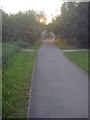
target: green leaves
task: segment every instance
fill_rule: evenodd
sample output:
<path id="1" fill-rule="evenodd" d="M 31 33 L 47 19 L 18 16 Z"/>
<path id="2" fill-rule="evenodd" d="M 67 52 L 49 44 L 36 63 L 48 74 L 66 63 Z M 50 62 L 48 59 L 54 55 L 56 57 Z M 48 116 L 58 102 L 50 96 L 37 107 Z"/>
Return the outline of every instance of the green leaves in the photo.
<path id="1" fill-rule="evenodd" d="M 19 52 L 21 48 L 20 47 L 15 45 L 16 44 L 7 43 L 3 43 L 2 46 L 2 65 L 5 66 L 7 65 L 10 59 L 15 53 Z"/>
<path id="2" fill-rule="evenodd" d="M 55 21 L 53 21 L 51 22 L 53 23 L 48 25 L 49 29 L 55 33 L 56 37 L 60 36 L 60 39 L 65 40 L 67 40 L 65 41 L 69 43 L 67 44 L 73 45 L 79 47 L 88 47 L 88 2 L 80 2 L 77 4 L 74 2 L 67 2 L 63 4 L 61 10 L 61 15 L 57 16 Z"/>
<path id="3" fill-rule="evenodd" d="M 39 17 L 42 16 L 44 17 L 44 13 L 37 13 L 36 11 L 30 10 L 29 11 L 23 12 L 17 12 L 19 13 L 9 15 L 4 12 L 2 12 L 2 27 L 3 33 L 2 35 L 3 41 L 8 42 L 13 41 L 11 42 L 15 41 L 14 42 L 18 40 L 20 41 L 27 42 L 31 43 L 31 44 L 35 43 L 36 40 L 40 39 L 41 34 L 44 28 L 45 24 L 43 24 L 41 25 L 38 20 L 39 20 Z M 41 28 L 42 26 L 42 30 Z"/>

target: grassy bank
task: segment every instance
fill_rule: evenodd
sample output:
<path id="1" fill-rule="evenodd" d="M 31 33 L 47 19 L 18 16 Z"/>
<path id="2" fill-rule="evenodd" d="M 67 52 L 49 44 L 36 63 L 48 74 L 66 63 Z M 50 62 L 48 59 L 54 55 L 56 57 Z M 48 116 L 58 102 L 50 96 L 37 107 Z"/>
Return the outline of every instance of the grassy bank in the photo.
<path id="1" fill-rule="evenodd" d="M 76 49 L 76 47 L 69 45 L 65 42 L 63 41 L 58 41 L 56 40 L 55 44 L 61 49 Z"/>
<path id="2" fill-rule="evenodd" d="M 88 71 L 88 52 L 84 51 L 86 52 L 82 51 L 84 52 L 68 52 L 64 53 L 65 55 L 77 65 L 81 68 L 85 70 L 87 73 Z M 90 75 L 90 71 L 89 69 L 89 73 Z"/>
<path id="3" fill-rule="evenodd" d="M 36 57 L 36 52 L 25 52 L 21 51 L 17 53 L 12 57 L 11 58 L 8 63 L 8 65 L 3 67 L 3 72 L 2 77 L 3 75 L 2 85 L 3 83 L 2 90 L 3 88 L 2 97 L 2 105 L 3 109 L 2 110 L 4 119 L 5 118 L 27 118 L 27 114 L 28 100 L 29 99 L 31 83 L 33 70 L 35 57 Z M 42 42 L 38 43 L 39 42 L 35 43 L 35 47 L 34 45 L 31 47 L 36 48 L 38 49 L 40 47 L 41 43 Z"/>

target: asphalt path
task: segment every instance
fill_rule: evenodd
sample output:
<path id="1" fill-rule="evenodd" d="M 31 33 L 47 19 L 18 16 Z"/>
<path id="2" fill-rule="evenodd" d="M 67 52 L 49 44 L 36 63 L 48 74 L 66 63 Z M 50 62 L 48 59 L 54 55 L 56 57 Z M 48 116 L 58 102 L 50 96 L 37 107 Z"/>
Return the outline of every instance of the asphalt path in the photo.
<path id="1" fill-rule="evenodd" d="M 35 65 L 34 74 L 33 79 L 31 96 L 29 114 L 29 118 L 88 118 L 88 74 L 78 67 L 65 56 L 64 55 L 62 51 L 53 43 L 53 40 L 43 40 L 43 44 L 42 45 L 38 51 L 36 60 Z"/>

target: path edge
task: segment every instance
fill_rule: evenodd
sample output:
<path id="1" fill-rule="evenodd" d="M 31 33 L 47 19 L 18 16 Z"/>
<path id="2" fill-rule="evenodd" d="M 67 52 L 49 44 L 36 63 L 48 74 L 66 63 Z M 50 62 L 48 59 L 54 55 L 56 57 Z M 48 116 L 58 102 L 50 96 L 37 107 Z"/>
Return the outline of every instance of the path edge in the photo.
<path id="1" fill-rule="evenodd" d="M 30 94 L 28 102 L 27 115 L 27 119 L 29 119 L 30 106 L 31 97 L 32 89 L 33 81 L 35 70 L 36 63 L 37 55 L 36 56 L 36 57 L 34 61 L 34 67 L 33 68 L 32 77 L 30 89 Z M 38 54 L 38 53 L 37 52 L 37 54 Z"/>

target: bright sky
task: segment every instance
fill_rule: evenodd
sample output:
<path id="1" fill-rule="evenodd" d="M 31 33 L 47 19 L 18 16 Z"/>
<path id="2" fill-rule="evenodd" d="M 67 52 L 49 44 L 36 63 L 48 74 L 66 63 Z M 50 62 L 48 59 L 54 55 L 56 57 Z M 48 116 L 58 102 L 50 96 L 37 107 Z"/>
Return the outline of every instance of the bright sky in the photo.
<path id="1" fill-rule="evenodd" d="M 2 5 L 2 9 L 7 13 L 17 13 L 18 11 L 33 10 L 31 9 L 36 10 L 40 10 L 38 11 L 43 10 L 44 10 L 47 16 L 48 21 L 46 22 L 50 22 L 52 18 L 52 16 L 56 16 L 56 15 L 60 14 L 60 9 L 63 2 L 63 0 L 0 0 L 0 5 L 1 3 L 0 8 Z"/>

